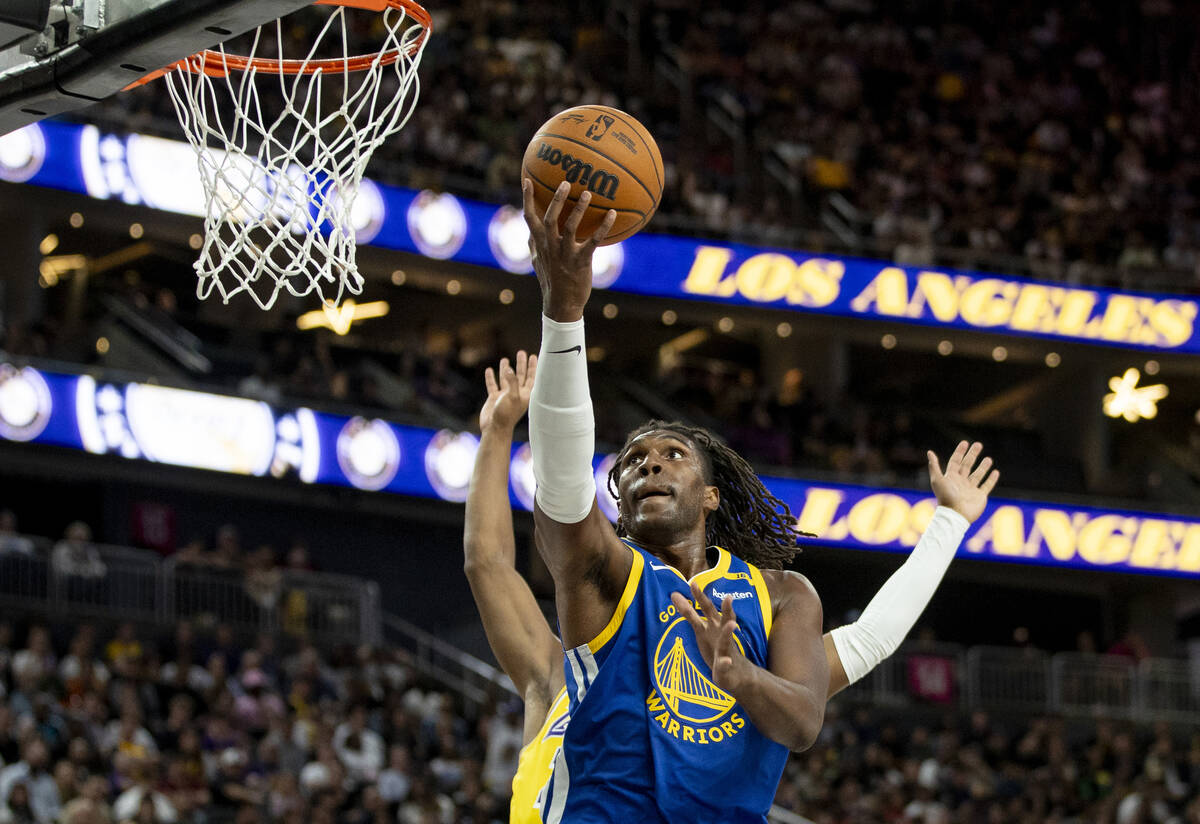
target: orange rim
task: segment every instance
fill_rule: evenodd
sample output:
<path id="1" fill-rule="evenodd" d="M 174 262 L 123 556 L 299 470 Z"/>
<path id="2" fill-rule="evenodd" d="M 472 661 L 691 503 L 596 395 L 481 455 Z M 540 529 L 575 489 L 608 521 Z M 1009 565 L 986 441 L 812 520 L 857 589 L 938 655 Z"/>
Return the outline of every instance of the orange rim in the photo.
<path id="1" fill-rule="evenodd" d="M 146 84 L 176 69 L 218 77 L 225 77 L 232 71 L 254 70 L 260 72 L 284 75 L 313 74 L 317 72 L 362 72 L 377 64 L 387 66 L 420 49 L 432 30 L 432 17 L 416 0 L 315 0 L 315 5 L 338 6 L 382 13 L 390 9 L 399 10 L 422 27 L 423 32 L 417 40 L 405 48 L 340 58 L 329 58 L 312 60 L 256 58 L 227 54 L 210 49 L 199 52 L 151 73 L 129 85 L 124 91 Z"/>

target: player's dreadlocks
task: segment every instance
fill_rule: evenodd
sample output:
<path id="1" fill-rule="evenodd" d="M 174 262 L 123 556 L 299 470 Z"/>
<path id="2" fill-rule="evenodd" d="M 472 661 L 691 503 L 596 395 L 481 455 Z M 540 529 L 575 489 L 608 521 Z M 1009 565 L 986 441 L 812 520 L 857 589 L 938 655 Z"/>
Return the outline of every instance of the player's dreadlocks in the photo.
<path id="1" fill-rule="evenodd" d="M 609 489 L 614 498 L 618 497 L 618 476 L 625 456 L 633 440 L 651 431 L 668 431 L 681 436 L 697 446 L 703 456 L 706 483 L 718 487 L 720 499 L 718 509 L 707 515 L 705 527 L 707 542 L 727 549 L 758 568 L 780 569 L 798 553 L 797 540 L 796 521 L 787 505 L 769 492 L 746 461 L 706 429 L 675 422 L 652 420 L 635 430 L 628 436 L 608 475 Z M 625 535 L 624 525 L 618 522 L 618 534 Z"/>

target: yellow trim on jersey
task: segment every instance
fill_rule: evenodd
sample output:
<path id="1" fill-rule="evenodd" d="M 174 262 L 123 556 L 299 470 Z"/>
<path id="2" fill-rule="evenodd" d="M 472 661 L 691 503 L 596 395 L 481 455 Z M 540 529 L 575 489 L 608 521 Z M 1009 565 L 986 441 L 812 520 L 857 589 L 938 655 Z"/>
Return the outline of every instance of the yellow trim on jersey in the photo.
<path id="1" fill-rule="evenodd" d="M 548 733 L 569 711 L 569 700 L 565 685 L 559 692 L 553 703 L 541 728 L 532 740 L 519 753 L 518 767 L 512 782 L 512 797 L 510 805 L 510 824 L 541 824 L 542 820 L 539 804 L 539 797 L 550 779 L 558 752 L 561 747 L 561 733 L 548 738 Z"/>
<path id="2" fill-rule="evenodd" d="M 764 631 L 765 638 L 769 639 L 772 627 L 773 615 L 773 608 L 770 593 L 761 571 L 753 565 L 747 564 L 749 568 L 752 582 L 756 590 L 760 607 L 762 611 Z"/>
<path id="3" fill-rule="evenodd" d="M 624 616 L 636 593 L 644 567 L 644 559 L 640 552 L 630 549 L 633 556 L 632 566 L 624 589 L 612 616 L 604 629 L 586 645 L 593 654 L 599 651 L 618 631 L 623 621 Z"/>
<path id="4" fill-rule="evenodd" d="M 720 547 L 715 547 L 718 551 L 719 555 L 717 563 L 711 568 L 698 573 L 692 580 L 702 592 L 710 582 L 724 577 L 728 571 L 731 563 L 731 555 L 724 549 Z M 720 608 L 720 604 L 716 604 L 718 611 Z"/>

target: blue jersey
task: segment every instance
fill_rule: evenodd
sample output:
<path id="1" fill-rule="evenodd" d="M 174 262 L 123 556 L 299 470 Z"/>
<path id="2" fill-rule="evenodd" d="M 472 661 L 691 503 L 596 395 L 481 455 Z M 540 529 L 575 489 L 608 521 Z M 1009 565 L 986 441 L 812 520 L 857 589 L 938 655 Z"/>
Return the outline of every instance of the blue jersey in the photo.
<path id="1" fill-rule="evenodd" d="M 789 751 L 756 729 L 735 699 L 712 683 L 712 673 L 699 651 L 694 632 L 670 601 L 674 591 L 690 599 L 689 585 L 680 572 L 631 543 L 634 555 L 631 571 L 611 621 L 593 641 L 566 651 L 565 666 L 571 718 L 543 802 L 542 813 L 545 824 L 719 821 L 731 824 L 766 821 Z M 717 563 L 693 579 L 718 607 L 729 594 L 739 625 L 734 641 L 753 664 L 766 668 L 772 609 L 766 585 L 758 569 L 720 548 Z"/>

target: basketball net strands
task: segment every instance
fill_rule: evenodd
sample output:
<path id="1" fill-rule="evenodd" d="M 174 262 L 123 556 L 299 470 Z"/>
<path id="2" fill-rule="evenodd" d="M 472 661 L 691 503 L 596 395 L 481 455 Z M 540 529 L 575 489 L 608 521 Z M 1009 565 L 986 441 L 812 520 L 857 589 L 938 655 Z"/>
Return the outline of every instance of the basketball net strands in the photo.
<path id="1" fill-rule="evenodd" d="M 429 14 L 413 0 L 317 0 L 326 19 L 302 28 L 285 17 L 260 26 L 240 42 L 246 53 L 234 55 L 223 45 L 192 55 L 138 81 L 137 86 L 162 76 L 188 141 L 195 150 L 206 201 L 204 241 L 194 268 L 198 274 L 197 294 L 202 300 L 217 291 L 225 302 L 244 291 L 264 310 L 271 308 L 282 291 L 300 298 L 315 293 L 326 306 L 337 306 L 345 294 L 360 295 L 364 280 L 356 264 L 354 207 L 371 154 L 407 123 L 419 96 L 418 67 L 432 24 Z M 370 30 L 381 35 L 377 53 L 351 55 L 351 44 L 366 12 Z M 294 41 L 307 40 L 297 57 Z"/>

